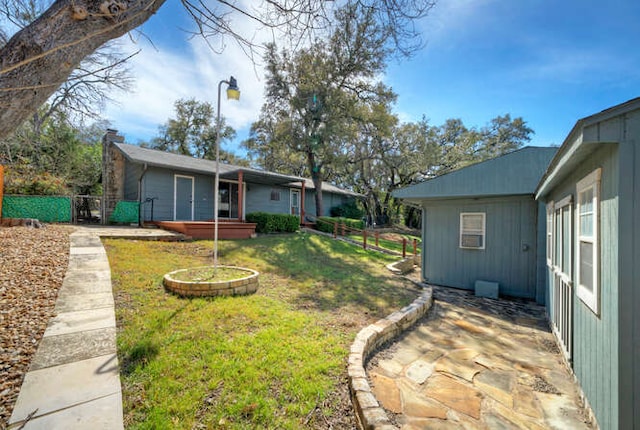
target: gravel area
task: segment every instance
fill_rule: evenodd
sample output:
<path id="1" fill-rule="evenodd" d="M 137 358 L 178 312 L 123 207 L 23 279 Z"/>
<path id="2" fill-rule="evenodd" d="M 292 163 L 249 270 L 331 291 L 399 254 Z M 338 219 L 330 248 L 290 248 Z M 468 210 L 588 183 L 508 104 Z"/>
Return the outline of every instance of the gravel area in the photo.
<path id="1" fill-rule="evenodd" d="M 53 315 L 58 291 L 62 283 L 68 265 L 69 243 L 69 235 L 72 231 L 72 227 L 48 225 L 39 229 L 27 227 L 0 227 L 0 429 L 5 428 L 15 404 L 24 377 L 50 319 Z"/>

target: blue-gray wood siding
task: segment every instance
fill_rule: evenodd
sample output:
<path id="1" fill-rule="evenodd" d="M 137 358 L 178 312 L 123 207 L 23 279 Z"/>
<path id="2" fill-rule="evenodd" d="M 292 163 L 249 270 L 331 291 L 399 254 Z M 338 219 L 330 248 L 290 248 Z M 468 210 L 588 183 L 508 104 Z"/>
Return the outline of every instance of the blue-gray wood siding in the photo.
<path id="1" fill-rule="evenodd" d="M 536 299 L 537 285 L 537 204 L 531 196 L 427 201 L 423 202 L 423 238 L 424 242 L 423 265 L 423 276 L 427 282 L 472 290 L 477 279 L 500 283 L 500 293 L 504 295 Z M 460 215 L 463 212 L 486 212 L 486 246 L 484 250 L 464 249 L 459 248 Z"/>
<path id="2" fill-rule="evenodd" d="M 193 198 L 194 212 L 194 220 L 209 220 L 213 218 L 213 178 L 209 176 L 195 174 L 188 172 L 173 172 L 168 170 L 150 167 L 144 175 L 143 179 L 142 194 L 141 200 L 143 202 L 148 198 L 154 198 L 153 209 L 153 218 L 155 221 L 168 220 L 174 220 L 174 197 L 175 175 L 180 175 L 194 178 L 194 194 Z M 141 213 L 143 220 L 151 220 L 151 203 L 143 203 Z"/>
<path id="3" fill-rule="evenodd" d="M 640 429 L 640 260 L 640 146 L 640 112 L 636 111 L 624 116 L 617 128 L 610 131 L 620 134 L 619 157 L 618 165 L 619 173 L 618 179 L 619 191 L 618 199 L 619 209 L 617 221 L 619 247 L 618 251 L 619 263 L 618 270 L 619 342 L 618 347 L 620 375 L 619 390 L 620 429 Z"/>
<path id="4" fill-rule="evenodd" d="M 573 196 L 573 213 L 575 213 L 576 183 L 597 168 L 602 168 L 599 234 L 600 234 L 600 316 L 595 315 L 575 294 L 576 287 L 574 283 L 573 312 L 573 369 L 602 429 L 620 429 L 618 418 L 618 386 L 619 382 L 618 367 L 618 293 L 618 173 L 619 175 L 617 145 L 604 145 L 586 159 L 559 184 L 546 199 L 558 201 L 569 195 Z M 574 261 L 572 278 L 575 282 L 576 265 Z M 573 246 L 575 246 L 575 224 L 573 229 Z"/>
<path id="5" fill-rule="evenodd" d="M 194 178 L 194 220 L 211 220 L 213 216 L 213 177 L 181 171 L 174 171 L 150 166 L 142 178 L 141 202 L 148 198 L 154 198 L 153 219 L 157 221 L 174 219 L 174 175 L 182 175 Z M 290 214 L 291 210 L 290 192 L 292 188 L 281 186 L 257 184 L 245 182 L 244 213 L 261 212 Z M 138 200 L 138 182 L 143 170 L 143 165 L 127 162 L 125 166 L 125 200 Z M 331 208 L 340 205 L 354 198 L 340 194 L 323 192 L 323 200 L 326 216 Z M 305 212 L 310 215 L 316 215 L 315 204 L 315 190 L 305 190 Z M 151 220 L 151 203 L 143 203 L 141 211 L 142 220 Z M 271 200 L 271 190 L 280 192 L 280 200 Z"/>
<path id="6" fill-rule="evenodd" d="M 246 208 L 245 213 L 260 212 L 290 214 L 290 191 L 288 187 L 254 184 L 247 184 Z M 280 199 L 278 200 L 271 200 L 272 191 L 279 193 Z"/>
<path id="7" fill-rule="evenodd" d="M 124 183 L 124 200 L 138 200 L 138 188 L 140 175 L 142 171 L 142 166 L 126 162 L 124 176 L 125 174 Z"/>
<path id="8" fill-rule="evenodd" d="M 337 207 L 355 199 L 356 198 L 350 196 L 322 191 L 323 199 L 323 209 L 324 213 L 319 216 L 331 216 L 330 215 L 331 208 Z M 305 213 L 312 216 L 318 216 L 316 212 L 315 193 L 315 189 L 307 189 L 305 192 Z"/>

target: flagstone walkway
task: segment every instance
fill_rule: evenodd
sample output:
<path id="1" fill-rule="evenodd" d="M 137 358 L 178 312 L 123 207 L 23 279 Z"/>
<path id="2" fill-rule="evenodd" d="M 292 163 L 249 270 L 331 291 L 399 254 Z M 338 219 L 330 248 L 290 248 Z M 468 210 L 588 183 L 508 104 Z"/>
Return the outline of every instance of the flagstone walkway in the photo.
<path id="1" fill-rule="evenodd" d="M 367 372 L 374 394 L 393 423 L 403 430 L 431 429 L 591 429 L 579 400 L 577 388 L 564 364 L 547 325 L 542 307 L 530 303 L 474 297 L 470 292 L 433 286 L 434 304 L 427 317 L 390 347 L 372 356 L 368 363 Z"/>

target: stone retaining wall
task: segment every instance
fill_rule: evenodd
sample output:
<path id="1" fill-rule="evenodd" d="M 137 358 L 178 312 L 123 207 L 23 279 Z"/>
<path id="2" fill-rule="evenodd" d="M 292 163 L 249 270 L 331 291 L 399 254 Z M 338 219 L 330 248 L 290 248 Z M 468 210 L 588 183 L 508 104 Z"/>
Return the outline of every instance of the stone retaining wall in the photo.
<path id="1" fill-rule="evenodd" d="M 250 273 L 247 277 L 230 281 L 214 282 L 203 282 L 183 281 L 174 279 L 171 275 L 179 271 L 169 273 L 164 276 L 163 283 L 167 289 L 181 296 L 228 296 L 253 294 L 257 291 L 259 284 L 259 273 L 251 269 L 240 268 Z"/>
<path id="2" fill-rule="evenodd" d="M 429 311 L 433 302 L 432 289 L 428 287 L 413 303 L 365 328 L 360 331 L 351 347 L 348 363 L 348 374 L 350 391 L 359 427 L 368 430 L 387 430 L 396 429 L 373 394 L 367 378 L 366 372 L 364 367 L 367 359 L 378 346 L 396 337 L 412 325 Z"/>

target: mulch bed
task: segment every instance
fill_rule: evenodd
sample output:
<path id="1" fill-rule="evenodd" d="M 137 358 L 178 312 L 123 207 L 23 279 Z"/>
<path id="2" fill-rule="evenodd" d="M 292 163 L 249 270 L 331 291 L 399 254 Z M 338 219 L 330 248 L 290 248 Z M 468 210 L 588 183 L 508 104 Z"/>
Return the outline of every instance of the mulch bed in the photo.
<path id="1" fill-rule="evenodd" d="M 48 225 L 42 228 L 22 227 L 0 227 L 0 429 L 6 427 L 19 393 L 22 382 L 50 319 L 54 314 L 55 302 L 68 265 L 70 227 Z"/>

